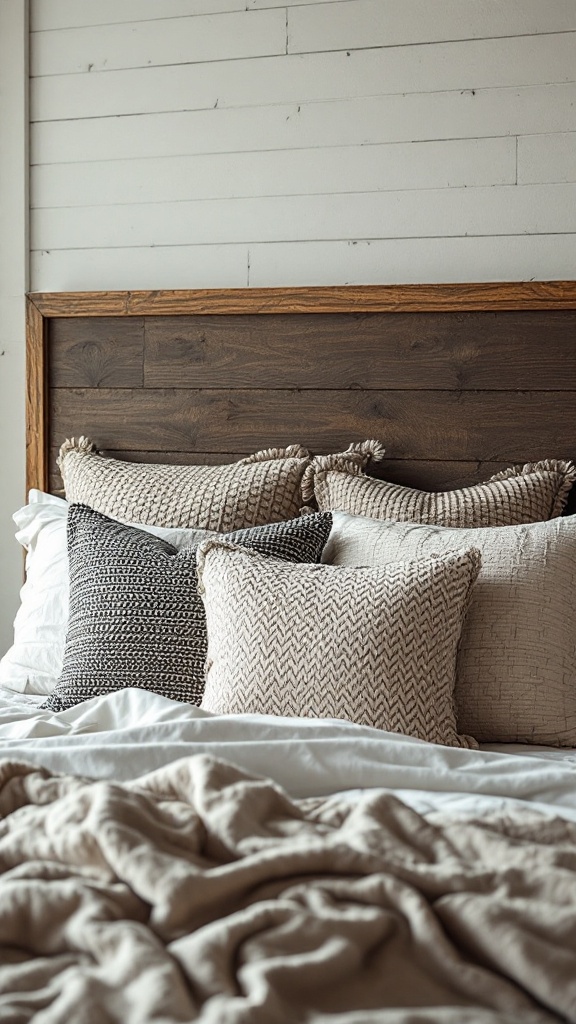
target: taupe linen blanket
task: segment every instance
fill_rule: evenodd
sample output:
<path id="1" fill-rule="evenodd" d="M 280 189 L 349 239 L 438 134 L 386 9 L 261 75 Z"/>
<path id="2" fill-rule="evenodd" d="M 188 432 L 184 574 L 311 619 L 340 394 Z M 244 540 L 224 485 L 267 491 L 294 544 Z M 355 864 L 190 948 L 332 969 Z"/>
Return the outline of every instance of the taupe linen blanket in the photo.
<path id="1" fill-rule="evenodd" d="M 339 1024 L 495 1024 L 531 1024 L 576 1019 L 576 825 L 530 812 L 475 821 L 426 820 L 389 795 L 372 790 L 353 802 L 337 797 L 295 802 L 277 787 L 205 755 L 176 762 L 126 786 L 60 776 L 26 765 L 0 761 L 0 1023 L 83 1024 L 202 1021 L 206 1024 L 292 1024 L 299 1021 Z"/>

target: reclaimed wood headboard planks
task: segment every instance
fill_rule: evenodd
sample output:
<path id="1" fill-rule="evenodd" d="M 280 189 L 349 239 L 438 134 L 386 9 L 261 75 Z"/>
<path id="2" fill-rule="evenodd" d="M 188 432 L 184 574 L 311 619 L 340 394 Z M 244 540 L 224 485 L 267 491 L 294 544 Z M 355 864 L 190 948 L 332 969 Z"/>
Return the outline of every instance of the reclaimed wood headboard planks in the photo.
<path id="1" fill-rule="evenodd" d="M 44 293 L 28 296 L 27 483 L 56 492 L 62 487 L 54 459 L 64 436 L 87 434 L 104 450 L 126 459 L 188 463 L 230 461 L 257 449 L 299 442 L 316 452 L 340 450 L 353 441 L 375 436 L 386 444 L 388 459 L 376 469 L 379 475 L 426 489 L 440 489 L 478 481 L 513 463 L 576 455 L 576 422 L 573 412 L 576 387 L 576 281 L 447 285 L 121 292 Z"/>

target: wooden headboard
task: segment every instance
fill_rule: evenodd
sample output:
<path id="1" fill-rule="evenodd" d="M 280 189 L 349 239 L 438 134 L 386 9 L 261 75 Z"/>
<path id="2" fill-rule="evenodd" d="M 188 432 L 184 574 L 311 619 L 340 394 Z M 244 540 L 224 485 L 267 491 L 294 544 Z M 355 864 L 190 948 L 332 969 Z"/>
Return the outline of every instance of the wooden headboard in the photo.
<path id="1" fill-rule="evenodd" d="M 88 434 L 103 450 L 127 459 L 188 463 L 230 461 L 260 448 L 300 442 L 316 453 L 341 450 L 352 441 L 373 437 L 384 440 L 389 458 L 378 470 L 380 475 L 425 489 L 443 489 L 480 480 L 513 463 L 576 455 L 576 282 L 493 284 L 77 293 L 41 293 L 28 296 L 27 484 L 56 492 L 62 487 L 54 459 L 65 436 Z"/>

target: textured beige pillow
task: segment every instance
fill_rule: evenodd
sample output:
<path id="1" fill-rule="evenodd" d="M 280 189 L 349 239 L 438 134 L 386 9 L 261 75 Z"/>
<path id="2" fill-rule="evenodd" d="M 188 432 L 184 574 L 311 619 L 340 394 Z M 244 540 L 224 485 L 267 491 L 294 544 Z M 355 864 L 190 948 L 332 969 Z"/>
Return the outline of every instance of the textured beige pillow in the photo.
<path id="1" fill-rule="evenodd" d="M 122 520 L 166 527 L 201 528 L 223 532 L 290 519 L 298 515 L 302 503 L 301 484 L 303 473 L 310 460 L 309 452 L 297 445 L 287 448 L 262 451 L 233 464 L 213 466 L 184 466 L 130 463 L 102 456 L 90 439 L 81 437 L 62 444 L 58 462 L 64 482 L 67 500 L 87 505 L 106 515 Z"/>
<path id="2" fill-rule="evenodd" d="M 522 742 L 576 747 L 576 515 L 545 522 L 500 528 L 460 530 L 404 523 L 380 522 L 335 512 L 333 529 L 322 559 L 339 566 L 384 565 L 402 560 L 417 559 L 454 549 L 455 544 L 480 549 L 482 566 L 472 597 L 461 640 L 455 693 L 458 712 L 458 729 L 483 742 Z"/>
<path id="3" fill-rule="evenodd" d="M 198 572 L 207 616 L 208 647 L 206 683 L 202 708 L 220 714 L 261 713 L 290 716 L 346 718 L 352 721 L 448 745 L 477 746 L 471 738 L 457 735 L 453 695 L 457 649 L 470 592 L 480 565 L 477 551 L 457 551 L 443 557 L 374 568 L 341 568 L 314 564 L 297 567 L 220 540 L 209 540 L 198 549 Z"/>
<path id="4" fill-rule="evenodd" d="M 307 470 L 302 484 L 305 502 L 315 498 L 320 511 L 336 510 L 377 519 L 408 521 L 454 527 L 482 527 L 514 525 L 551 519 L 561 514 L 576 476 L 576 467 L 570 461 L 550 460 L 509 469 L 480 484 L 451 491 L 429 493 L 366 476 L 364 471 L 369 461 L 380 461 L 385 453 L 382 445 L 376 440 L 350 446 L 347 452 L 314 458 Z"/>

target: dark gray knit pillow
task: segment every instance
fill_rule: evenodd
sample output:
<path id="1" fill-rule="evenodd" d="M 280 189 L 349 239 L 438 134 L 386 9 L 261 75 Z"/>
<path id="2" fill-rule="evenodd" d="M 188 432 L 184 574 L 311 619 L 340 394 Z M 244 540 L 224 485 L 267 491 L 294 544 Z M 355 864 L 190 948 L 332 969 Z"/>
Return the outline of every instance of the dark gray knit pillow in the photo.
<path id="1" fill-rule="evenodd" d="M 200 704 L 203 694 L 207 636 L 203 603 L 197 591 L 196 546 L 179 550 L 164 540 L 121 524 L 86 506 L 73 503 L 68 512 L 68 542 L 70 585 L 70 608 L 62 675 L 56 688 L 43 707 L 59 712 L 90 698 L 130 686 L 146 688 L 174 700 Z M 283 522 L 235 531 L 222 536 L 262 553 L 293 562 L 318 562 L 333 522 L 329 512 Z"/>

